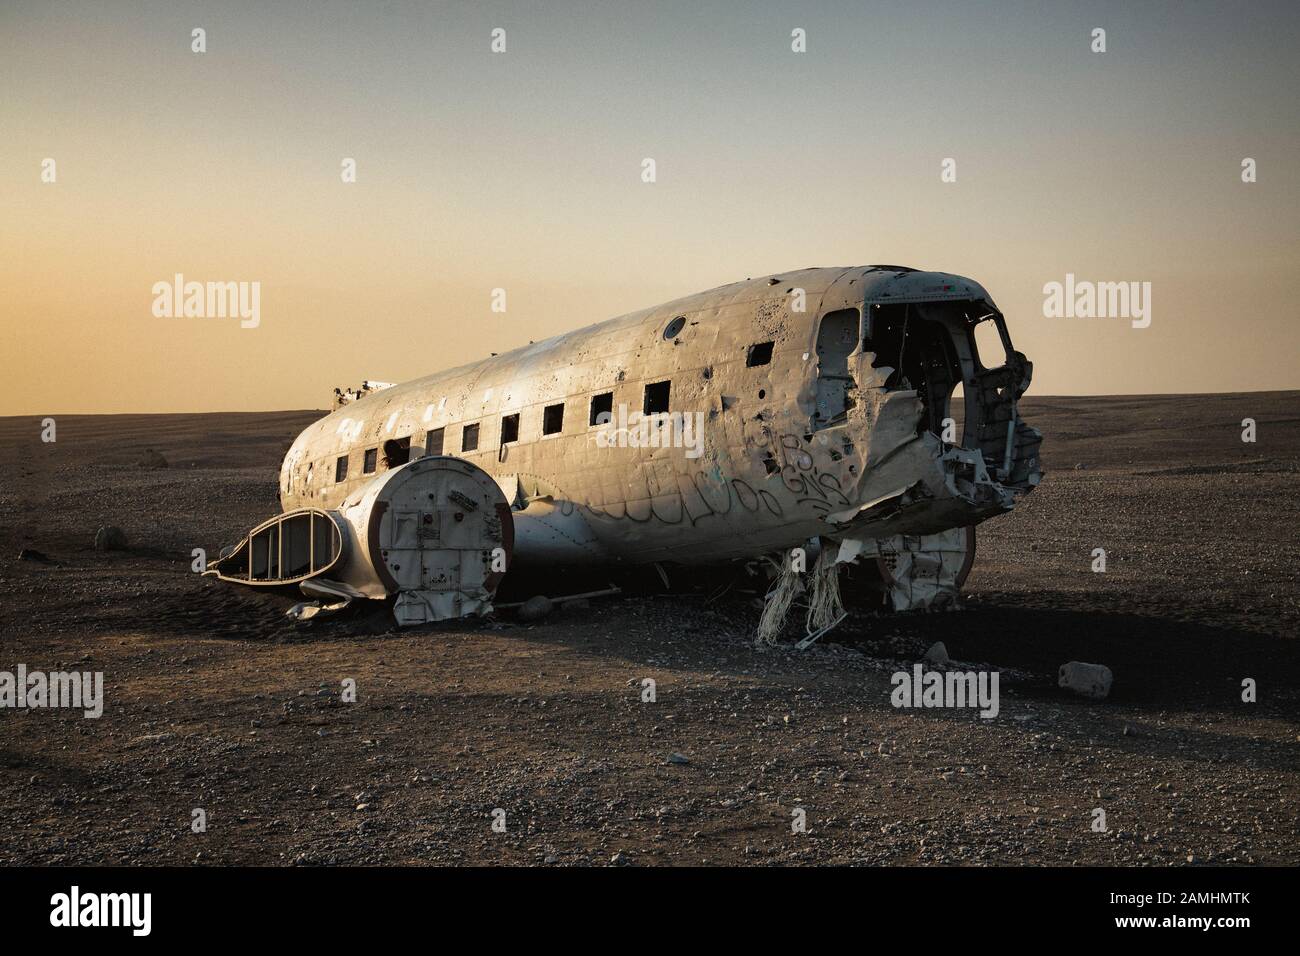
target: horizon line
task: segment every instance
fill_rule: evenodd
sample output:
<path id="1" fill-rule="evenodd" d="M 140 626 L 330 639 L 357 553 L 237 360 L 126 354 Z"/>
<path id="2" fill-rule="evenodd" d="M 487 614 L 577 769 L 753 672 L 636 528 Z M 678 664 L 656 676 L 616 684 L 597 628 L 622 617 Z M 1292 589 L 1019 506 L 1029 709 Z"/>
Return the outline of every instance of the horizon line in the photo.
<path id="1" fill-rule="evenodd" d="M 162 416 L 181 415 L 193 416 L 210 415 L 253 415 L 315 413 L 327 415 L 338 409 L 272 408 L 256 410 L 205 410 L 92 412 L 74 411 L 48 411 L 4 414 L 0 416 L 0 420 L 31 418 L 56 415 L 86 417 L 141 416 L 154 415 Z M 1266 389 L 1201 392 L 1091 393 L 1039 395 L 1025 395 L 1019 400 L 1078 399 L 1136 398 L 1215 397 L 1259 395 L 1272 393 L 1300 395 L 1300 388 L 1264 388 Z"/>

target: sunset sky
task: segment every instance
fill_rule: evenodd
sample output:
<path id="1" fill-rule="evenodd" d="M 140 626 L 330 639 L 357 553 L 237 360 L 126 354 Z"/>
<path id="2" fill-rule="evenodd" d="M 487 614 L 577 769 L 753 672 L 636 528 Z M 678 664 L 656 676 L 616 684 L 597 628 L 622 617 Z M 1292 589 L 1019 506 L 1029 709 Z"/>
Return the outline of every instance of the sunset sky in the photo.
<path id="1" fill-rule="evenodd" d="M 807 266 L 897 263 L 971 276 L 988 288 L 1036 370 L 1031 395 L 1222 391 L 1300 388 L 1300 4 L 1281 3 L 679 2 L 413 3 L 72 3 L 0 2 L 0 312 L 5 378 L 0 415 L 327 408 L 334 385 L 412 378 L 729 281 Z M 1070 274 L 1087 280 L 1151 282 L 1152 325 L 1135 330 L 1126 319 L 1045 319 L 1043 286 Z M 155 317 L 152 286 L 179 273 L 192 280 L 261 282 L 261 325 L 244 330 L 236 319 Z M 506 288 L 508 312 L 491 312 L 491 291 Z M 792 29 L 807 30 L 807 53 L 791 52 Z M 644 157 L 657 161 L 657 183 L 640 181 Z M 940 163 L 954 157 L 958 181 L 941 183 Z M 1243 158 L 1256 159 L 1258 182 L 1242 183 Z M 343 158 L 357 159 L 357 182 L 341 181 Z M 1106 53 L 1091 52 L 1093 27 L 1106 29 Z M 491 53 L 490 32 L 505 29 L 507 52 Z M 206 29 L 207 52 L 191 52 L 193 28 Z M 41 182 L 44 159 L 56 160 L 57 181 Z"/>

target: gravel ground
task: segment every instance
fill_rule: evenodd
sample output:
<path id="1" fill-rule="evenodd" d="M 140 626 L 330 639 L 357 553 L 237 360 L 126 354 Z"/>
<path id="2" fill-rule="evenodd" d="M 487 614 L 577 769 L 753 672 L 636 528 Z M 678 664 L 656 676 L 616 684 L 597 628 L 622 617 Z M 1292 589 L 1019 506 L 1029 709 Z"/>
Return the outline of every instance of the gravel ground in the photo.
<path id="1" fill-rule="evenodd" d="M 1047 479 L 1014 513 L 982 525 L 965 611 L 883 617 L 859 611 L 810 652 L 753 647 L 753 595 L 649 594 L 591 601 L 528 626 L 506 616 L 397 633 L 378 614 L 298 628 L 282 618 L 291 598 L 249 593 L 190 573 L 191 548 L 215 550 L 278 509 L 274 475 L 289 440 L 320 413 L 59 417 L 57 443 L 41 444 L 38 419 L 0 418 L 0 669 L 103 671 L 106 703 L 98 721 L 64 710 L 0 710 L 0 863 L 443 864 L 1294 864 L 1300 861 L 1300 662 L 1296 634 L 1300 618 L 1300 392 L 1231 395 L 1026 399 L 1023 414 L 1044 432 Z M 894 709 L 890 674 L 910 667 L 939 639 L 960 667 L 1000 672 L 1000 712 Z M 1107 663 L 1116 675 L 1110 700 L 1073 699 L 1055 686 L 1056 667 L 1069 659 Z M 127 551 L 95 552 L 95 529 L 112 524 L 127 532 Z M 1259 442 L 1242 444 L 1240 420 L 1257 419 Z M 170 468 L 142 468 L 147 448 L 163 453 Z M 1258 702 L 1241 702 L 1242 679 L 1257 680 Z M 1090 571 L 1095 547 L 1107 549 L 1107 573 Z M 357 702 L 342 702 L 342 681 L 356 681 Z M 656 701 L 642 702 L 642 679 L 656 681 Z M 208 830 L 192 833 L 192 811 L 203 809 Z M 1106 811 L 1107 833 L 1093 832 L 1095 808 Z M 49 560 L 18 560 L 21 548 L 39 549 Z M 807 832 L 791 832 L 801 809 Z"/>

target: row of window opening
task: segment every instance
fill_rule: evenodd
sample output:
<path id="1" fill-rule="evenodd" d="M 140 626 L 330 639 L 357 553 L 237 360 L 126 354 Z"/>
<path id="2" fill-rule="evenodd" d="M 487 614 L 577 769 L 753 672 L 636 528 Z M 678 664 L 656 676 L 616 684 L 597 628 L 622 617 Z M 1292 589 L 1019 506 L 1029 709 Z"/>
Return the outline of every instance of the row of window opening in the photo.
<path id="1" fill-rule="evenodd" d="M 363 453 L 362 470 L 365 475 L 376 473 L 381 462 L 386 470 L 409 462 L 411 437 L 386 440 L 383 445 L 365 449 Z M 643 412 L 648 415 L 669 412 L 671 381 L 647 383 L 644 389 Z M 589 410 L 589 427 L 611 421 L 613 414 L 613 391 L 592 395 Z M 558 435 L 563 431 L 565 402 L 544 406 L 542 416 L 542 436 Z M 521 414 L 517 412 L 502 416 L 500 444 L 505 445 L 519 441 Z M 460 452 L 473 452 L 479 450 L 480 422 L 462 425 Z M 441 427 L 426 432 L 425 456 L 444 455 L 445 428 Z M 350 453 L 336 458 L 335 483 L 342 483 L 348 478 Z"/>
<path id="2" fill-rule="evenodd" d="M 671 386 L 670 380 L 645 384 L 642 410 L 645 415 L 667 413 L 669 409 Z M 411 437 L 387 440 L 383 445 L 382 462 L 386 470 L 409 462 Z M 590 401 L 588 427 L 609 422 L 613 416 L 613 392 L 595 394 Z M 562 433 L 565 403 L 557 403 L 543 407 L 542 436 Z M 746 367 L 756 367 L 771 363 L 774 341 L 753 344 L 747 348 Z M 520 412 L 502 416 L 500 445 L 518 442 L 520 431 Z M 461 452 L 476 452 L 479 446 L 480 422 L 462 425 Z M 442 455 L 444 451 L 445 427 L 427 431 L 425 453 L 429 456 Z M 376 472 L 380 463 L 380 445 L 363 452 L 363 474 L 370 475 Z M 341 455 L 336 460 L 335 484 L 347 480 L 350 455 Z"/>

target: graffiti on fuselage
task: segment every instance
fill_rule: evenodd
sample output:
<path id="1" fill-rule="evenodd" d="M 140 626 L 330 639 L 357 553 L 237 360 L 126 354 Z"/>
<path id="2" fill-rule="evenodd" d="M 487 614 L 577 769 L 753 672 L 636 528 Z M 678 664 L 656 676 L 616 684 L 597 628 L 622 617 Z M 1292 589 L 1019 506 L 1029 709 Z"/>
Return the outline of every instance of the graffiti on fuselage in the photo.
<path id="1" fill-rule="evenodd" d="M 819 516 L 828 513 L 833 506 L 839 508 L 848 507 L 851 503 L 842 490 L 839 476 L 817 468 L 812 454 L 805 448 L 806 442 L 797 435 L 784 433 L 780 438 L 781 461 L 780 476 L 784 487 L 796 496 L 796 505 L 810 504 Z"/>
<path id="2" fill-rule="evenodd" d="M 675 487 L 662 489 L 653 481 L 646 482 L 651 497 L 629 502 L 619 502 L 605 507 L 590 505 L 583 506 L 589 514 L 598 519 L 629 520 L 638 523 L 654 521 L 672 525 L 687 523 L 695 525 L 707 518 L 729 514 L 736 504 L 750 514 L 765 512 L 775 518 L 782 518 L 785 512 L 778 498 L 766 489 L 756 489 L 743 478 L 722 479 L 718 474 L 699 471 L 693 474 L 676 476 Z"/>
<path id="3" fill-rule="evenodd" d="M 649 469 L 641 471 L 646 482 L 647 496 L 635 501 L 618 502 L 602 506 L 587 504 L 580 507 L 595 519 L 628 520 L 638 523 L 656 521 L 671 525 L 687 523 L 693 526 L 709 518 L 725 516 L 737 506 L 747 512 L 780 520 L 786 518 L 787 506 L 779 495 L 742 477 L 724 478 L 718 466 L 710 471 L 701 470 L 688 474 L 676 474 L 661 484 Z M 834 509 L 849 507 L 851 502 L 842 490 L 840 478 L 835 474 L 818 469 L 805 441 L 797 434 L 782 434 L 776 444 L 780 454 L 774 478 L 779 478 L 781 487 L 792 495 L 794 510 L 806 505 L 818 517 Z"/>

